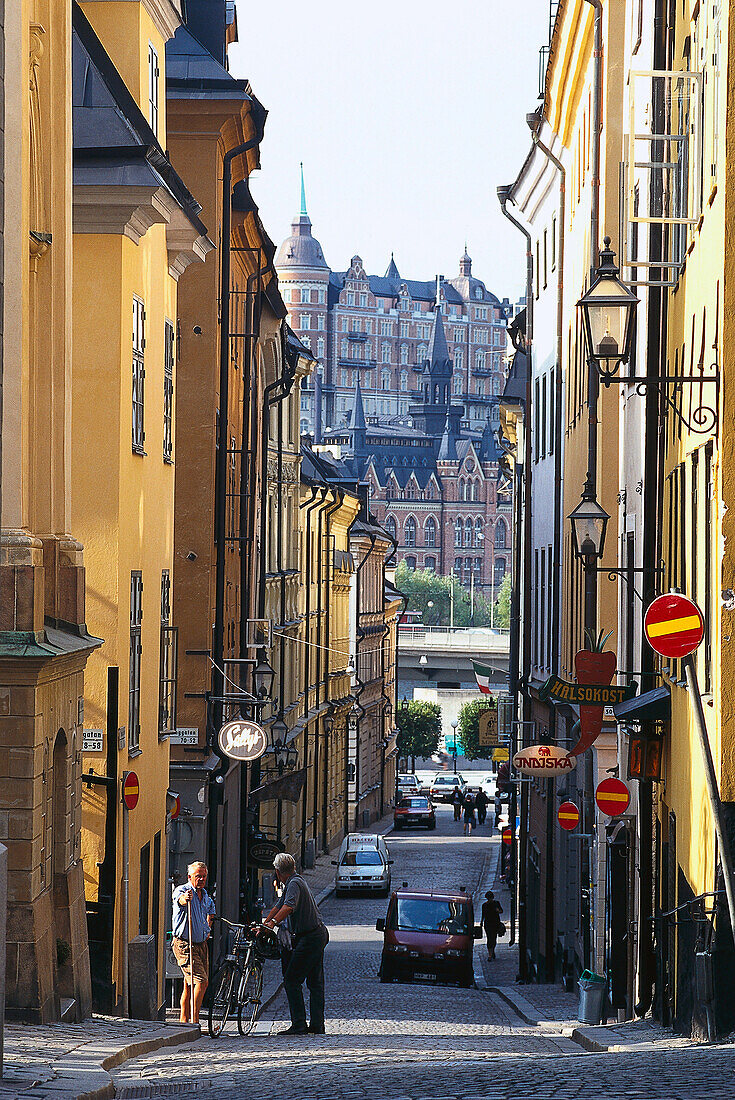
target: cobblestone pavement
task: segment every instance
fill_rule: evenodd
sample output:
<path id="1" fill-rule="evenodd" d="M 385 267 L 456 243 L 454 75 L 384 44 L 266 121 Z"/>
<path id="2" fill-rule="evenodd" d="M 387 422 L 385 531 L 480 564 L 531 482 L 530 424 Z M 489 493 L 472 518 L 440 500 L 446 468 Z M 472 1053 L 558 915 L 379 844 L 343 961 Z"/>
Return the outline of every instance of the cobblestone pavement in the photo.
<path id="1" fill-rule="evenodd" d="M 440 986 L 423 982 L 380 985 L 377 975 L 381 943 L 374 921 L 387 910 L 384 898 L 328 898 L 321 907 L 332 936 L 326 955 L 327 1001 L 327 1036 L 282 1038 L 275 1033 L 289 1022 L 283 993 L 274 1002 L 252 1036 L 241 1040 L 232 1024 L 222 1039 L 159 1053 L 127 1063 L 115 1073 L 116 1095 L 123 1098 L 166 1096 L 186 1085 L 215 1100 L 243 1097 L 260 1100 L 276 1095 L 282 1100 L 472 1100 L 543 1100 L 608 1096 L 662 1100 L 731 1100 L 735 1067 L 734 1047 L 656 1046 L 631 1053 L 586 1053 L 551 1022 L 537 1028 L 523 1021 L 503 997 L 491 991 Z M 439 825 L 435 833 L 407 832 L 389 836 L 395 886 L 404 881 L 415 887 L 464 887 L 473 894 L 493 881 L 498 845 L 484 829 L 465 840 L 447 808 L 438 809 Z M 534 986 L 522 989 L 531 998 Z"/>

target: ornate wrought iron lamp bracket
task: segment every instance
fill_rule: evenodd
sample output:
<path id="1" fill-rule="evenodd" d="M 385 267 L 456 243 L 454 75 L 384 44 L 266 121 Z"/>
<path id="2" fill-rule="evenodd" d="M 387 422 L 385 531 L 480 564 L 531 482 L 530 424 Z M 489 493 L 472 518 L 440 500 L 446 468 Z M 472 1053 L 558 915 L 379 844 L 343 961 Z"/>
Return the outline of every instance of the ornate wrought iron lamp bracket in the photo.
<path id="1" fill-rule="evenodd" d="M 658 390 L 666 405 L 688 431 L 697 434 L 707 435 L 717 431 L 719 419 L 718 413 L 719 401 L 720 374 L 716 363 L 712 365 L 713 373 L 693 375 L 688 377 L 680 375 L 667 375 L 652 377 L 618 374 L 616 370 L 604 369 L 596 358 L 590 356 L 588 363 L 597 369 L 602 384 L 607 388 L 612 384 L 626 384 L 635 386 L 636 395 L 645 396 L 651 387 Z M 679 409 L 667 390 L 667 386 L 680 387 L 684 385 L 715 385 L 714 404 L 706 404 L 703 399 L 703 390 L 700 390 L 699 403 L 687 417 Z"/>

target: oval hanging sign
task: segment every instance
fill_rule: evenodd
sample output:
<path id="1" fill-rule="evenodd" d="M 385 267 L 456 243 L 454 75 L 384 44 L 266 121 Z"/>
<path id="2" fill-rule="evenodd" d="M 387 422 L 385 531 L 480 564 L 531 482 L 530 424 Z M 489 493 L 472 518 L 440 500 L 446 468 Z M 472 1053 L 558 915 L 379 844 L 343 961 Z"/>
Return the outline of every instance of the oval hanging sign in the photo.
<path id="1" fill-rule="evenodd" d="M 257 723 L 246 720 L 237 720 L 226 723 L 219 731 L 219 745 L 223 753 L 232 759 L 244 762 L 249 762 L 259 759 L 267 749 L 267 740 L 265 732 Z"/>
<path id="2" fill-rule="evenodd" d="M 248 864 L 262 869 L 267 869 L 272 867 L 275 856 L 286 849 L 281 842 L 263 835 L 252 838 L 249 844 L 247 854 Z"/>
<path id="3" fill-rule="evenodd" d="M 576 768 L 577 761 L 576 757 L 569 756 L 567 751 L 557 746 L 540 744 L 529 746 L 517 752 L 513 758 L 513 768 L 525 774 L 539 775 L 545 778 L 549 778 L 566 773 Z"/>

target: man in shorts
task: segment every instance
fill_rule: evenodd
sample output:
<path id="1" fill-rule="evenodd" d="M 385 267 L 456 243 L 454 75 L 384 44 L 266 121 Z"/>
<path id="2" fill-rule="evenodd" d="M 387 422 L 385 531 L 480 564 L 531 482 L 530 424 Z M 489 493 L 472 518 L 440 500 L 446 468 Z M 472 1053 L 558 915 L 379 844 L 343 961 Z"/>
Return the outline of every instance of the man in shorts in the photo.
<path id="1" fill-rule="evenodd" d="M 187 867 L 188 881 L 173 891 L 172 943 L 173 951 L 184 977 L 184 986 L 180 1004 L 180 1021 L 188 1024 L 192 1000 L 191 996 L 192 982 L 194 988 L 193 1023 L 198 1024 L 201 1005 L 208 985 L 208 942 L 215 913 L 215 905 L 205 888 L 208 871 L 204 862 L 194 862 Z M 191 959 L 190 954 L 189 911 L 191 914 Z"/>

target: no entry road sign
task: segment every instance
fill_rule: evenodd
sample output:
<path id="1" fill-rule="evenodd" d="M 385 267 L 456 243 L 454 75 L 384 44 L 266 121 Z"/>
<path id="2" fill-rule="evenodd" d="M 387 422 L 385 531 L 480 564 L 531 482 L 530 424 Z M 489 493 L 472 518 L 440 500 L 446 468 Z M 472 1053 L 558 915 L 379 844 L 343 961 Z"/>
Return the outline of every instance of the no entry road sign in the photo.
<path id="1" fill-rule="evenodd" d="M 677 659 L 685 657 L 692 653 L 701 642 L 704 632 L 704 621 L 701 611 L 692 600 L 678 593 L 668 593 L 654 599 L 649 606 L 645 616 L 644 627 L 647 640 L 656 652 L 668 658 Z"/>
<path id="2" fill-rule="evenodd" d="M 125 776 L 123 782 L 123 800 L 128 810 L 134 809 L 137 805 L 139 798 L 139 781 L 136 772 L 128 772 Z"/>
<path id="3" fill-rule="evenodd" d="M 595 799 L 598 807 L 606 816 L 614 817 L 625 813 L 630 803 L 630 793 L 625 783 L 613 776 L 600 782 L 595 790 Z"/>
<path id="4" fill-rule="evenodd" d="M 502 843 L 506 845 L 510 846 L 512 841 L 511 830 L 509 826 L 503 828 L 501 836 L 502 836 Z"/>
<path id="5" fill-rule="evenodd" d="M 576 804 L 570 801 L 565 801 L 560 805 L 557 816 L 560 826 L 565 830 L 570 831 L 576 828 L 579 823 L 580 817 L 580 813 Z"/>

